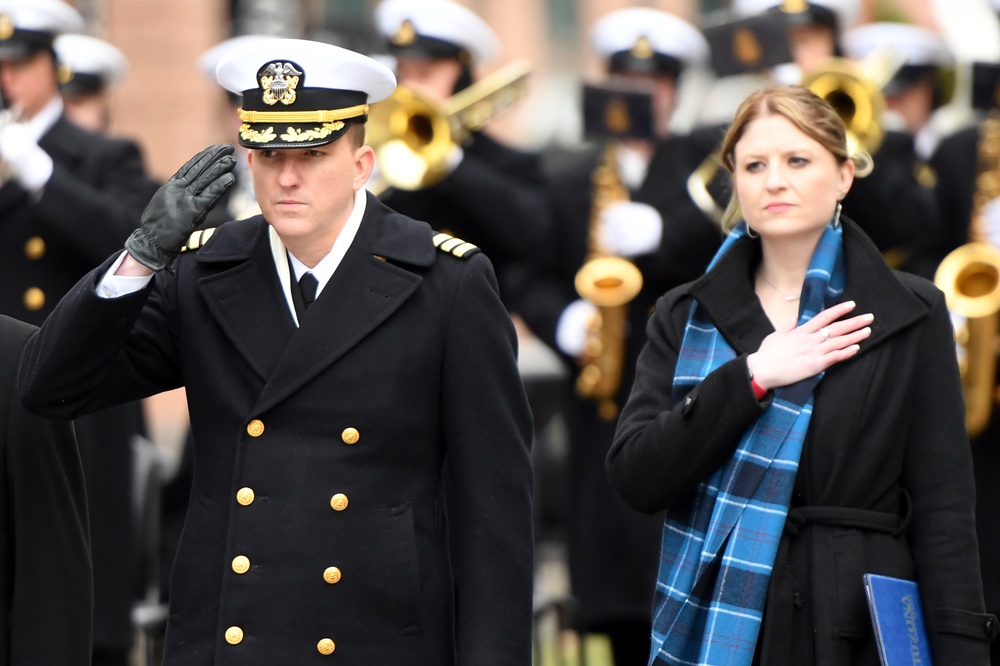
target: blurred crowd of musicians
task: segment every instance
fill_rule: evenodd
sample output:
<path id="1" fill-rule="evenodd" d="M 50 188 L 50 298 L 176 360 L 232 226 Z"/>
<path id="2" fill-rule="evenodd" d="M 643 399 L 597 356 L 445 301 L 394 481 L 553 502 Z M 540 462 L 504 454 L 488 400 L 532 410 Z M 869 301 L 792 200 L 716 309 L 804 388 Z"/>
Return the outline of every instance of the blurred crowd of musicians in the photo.
<path id="1" fill-rule="evenodd" d="M 971 411 L 973 389 L 981 392 L 985 415 L 968 426 L 975 472 L 979 546 L 986 611 L 1000 613 L 1000 534 L 992 526 L 1000 495 L 991 477 L 1000 464 L 994 342 L 969 341 L 977 319 L 996 319 L 1000 304 L 986 312 L 990 275 L 969 283 L 980 303 L 963 309 L 961 276 L 938 268 L 963 261 L 950 253 L 976 240 L 1000 248 L 1000 63 L 961 61 L 940 32 L 898 16 L 863 22 L 861 0 L 734 0 L 700 25 L 656 8 L 634 7 L 611 11 L 584 29 L 602 75 L 579 83 L 580 146 L 571 150 L 528 150 L 498 138 L 488 125 L 532 85 L 529 67 L 511 60 L 492 27 L 463 3 L 446 0 L 381 0 L 370 18 L 379 39 L 368 54 L 394 71 L 398 87 L 392 97 L 372 107 L 365 128 L 376 159 L 367 190 L 388 207 L 480 249 L 491 261 L 503 305 L 516 324 L 523 349 L 541 342 L 558 368 L 532 391 L 533 370 L 521 363 L 535 415 L 535 540 L 564 545 L 570 584 L 565 608 L 570 629 L 608 636 L 616 666 L 647 663 L 664 514 L 645 515 L 629 507 L 608 481 L 604 465 L 633 382 L 650 315 L 661 295 L 702 275 L 726 236 L 720 221 L 732 189 L 717 151 L 741 100 L 770 85 L 805 85 L 842 111 L 851 143 L 872 156 L 872 173 L 854 180 L 842 210 L 872 240 L 890 267 L 936 282 L 947 296 L 965 377 L 984 367 L 978 385 L 963 385 Z M 0 1 L 0 91 L 4 107 L 0 128 L 0 314 L 38 327 L 79 279 L 122 248 L 160 184 L 143 165 L 142 137 L 112 137 L 112 90 L 128 73 L 128 60 L 115 45 L 90 35 L 80 12 L 59 0 Z M 20 486 L 17 469 L 8 469 L 6 493 L 21 519 L 63 524 L 47 547 L 80 568 L 60 577 L 93 580 L 71 594 L 39 584 L 37 596 L 6 590 L 1 663 L 18 663 L 33 635 L 21 632 L 25 604 L 49 607 L 77 633 L 48 647 L 68 652 L 36 663 L 128 664 L 140 624 L 154 637 L 165 626 L 173 556 L 190 503 L 194 444 L 189 432 L 182 452 L 165 457 L 150 442 L 140 401 L 75 418 L 75 440 L 54 422 L 31 428 L 30 436 L 47 439 L 60 458 L 47 469 L 66 499 L 40 498 Z M 234 181 L 200 223 L 207 230 L 260 214 L 244 146 L 239 144 L 241 96 L 219 85 L 226 116 L 218 141 L 235 144 Z M 201 74 L 216 83 L 216 64 L 270 35 L 234 35 L 200 56 Z M 6 577 L 23 578 L 31 533 L 5 523 Z M 10 467 L 20 462 L 28 429 L 10 427 L 3 442 Z M 997 261 L 984 250 L 959 264 L 959 270 Z M 983 15 L 1000 24 L 1000 0 L 982 1 Z M 564 440 L 566 456 L 549 465 L 553 437 Z M 14 326 L 10 345 L 18 349 L 26 330 Z M 150 599 L 165 616 L 146 616 Z M 680 107 L 696 120 L 678 123 Z M 552 436 L 551 417 L 566 425 Z M 392 124 L 392 112 L 410 121 Z"/>

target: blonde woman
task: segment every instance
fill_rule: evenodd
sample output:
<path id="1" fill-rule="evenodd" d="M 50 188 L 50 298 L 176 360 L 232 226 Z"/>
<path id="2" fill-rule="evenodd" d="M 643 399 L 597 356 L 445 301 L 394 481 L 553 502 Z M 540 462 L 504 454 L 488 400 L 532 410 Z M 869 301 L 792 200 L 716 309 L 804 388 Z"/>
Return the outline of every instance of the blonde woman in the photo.
<path id="1" fill-rule="evenodd" d="M 844 124 L 827 103 L 800 86 L 760 89 L 742 103 L 722 144 L 722 158 L 735 186 L 729 219 L 738 221 L 704 277 L 666 293 L 649 321 L 647 343 L 606 464 L 612 482 L 630 505 L 643 512 L 667 510 L 653 620 L 651 664 L 879 664 L 862 582 L 865 572 L 918 580 L 936 664 L 985 664 L 998 621 L 984 612 L 975 530 L 973 474 L 951 328 L 943 296 L 926 280 L 891 270 L 869 238 L 839 208 L 856 175 L 870 169 L 870 157 L 849 155 Z"/>

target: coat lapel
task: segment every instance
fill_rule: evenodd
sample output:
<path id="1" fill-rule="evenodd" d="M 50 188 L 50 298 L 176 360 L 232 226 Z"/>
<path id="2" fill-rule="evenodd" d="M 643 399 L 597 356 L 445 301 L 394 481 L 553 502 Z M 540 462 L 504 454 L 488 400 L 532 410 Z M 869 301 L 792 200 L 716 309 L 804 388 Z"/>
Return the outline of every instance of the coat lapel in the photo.
<path id="1" fill-rule="evenodd" d="M 222 227 L 213 242 L 198 252 L 197 260 L 200 265 L 212 264 L 219 265 L 221 270 L 199 280 L 198 285 L 209 310 L 237 349 L 263 380 L 269 378 L 280 358 L 285 344 L 295 332 L 295 326 L 287 307 L 270 253 L 266 223 L 260 217 L 254 226 L 244 222 L 231 222 Z"/>
<path id="2" fill-rule="evenodd" d="M 429 266 L 435 257 L 429 227 L 393 213 L 369 195 L 367 210 L 358 234 L 337 270 L 314 303 L 289 341 L 255 406 L 255 411 L 262 412 L 283 400 L 324 371 L 388 319 L 417 289 L 422 280 L 421 275 L 396 265 L 388 259 L 418 266 Z"/>

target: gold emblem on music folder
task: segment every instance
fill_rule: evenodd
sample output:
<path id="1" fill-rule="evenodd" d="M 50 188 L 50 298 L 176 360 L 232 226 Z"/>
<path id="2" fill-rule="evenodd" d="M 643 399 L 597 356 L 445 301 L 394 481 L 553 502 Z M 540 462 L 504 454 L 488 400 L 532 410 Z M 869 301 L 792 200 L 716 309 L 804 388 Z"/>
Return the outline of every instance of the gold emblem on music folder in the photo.
<path id="1" fill-rule="evenodd" d="M 761 60 L 763 53 L 763 49 L 757 38 L 752 31 L 746 28 L 740 28 L 734 33 L 733 40 L 733 52 L 738 61 L 745 65 L 751 65 L 757 63 Z"/>
<path id="2" fill-rule="evenodd" d="M 610 100 L 606 106 L 604 119 L 605 127 L 614 134 L 623 134 L 631 127 L 632 123 L 631 116 L 626 102 L 621 97 L 617 97 Z"/>

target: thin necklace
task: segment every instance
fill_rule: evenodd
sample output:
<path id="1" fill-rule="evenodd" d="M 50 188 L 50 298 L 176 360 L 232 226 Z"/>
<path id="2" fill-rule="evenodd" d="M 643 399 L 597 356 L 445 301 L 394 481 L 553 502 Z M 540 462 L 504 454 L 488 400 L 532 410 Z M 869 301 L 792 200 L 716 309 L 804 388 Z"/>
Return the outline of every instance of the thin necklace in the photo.
<path id="1" fill-rule="evenodd" d="M 796 295 L 790 295 L 785 293 L 769 280 L 765 276 L 762 269 L 758 269 L 757 273 L 765 283 L 773 289 L 783 297 L 785 301 L 790 302 L 795 301 L 800 299 L 800 294 Z"/>

